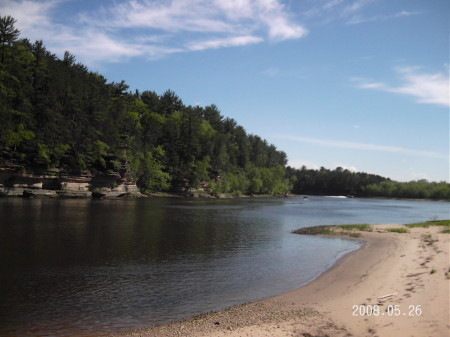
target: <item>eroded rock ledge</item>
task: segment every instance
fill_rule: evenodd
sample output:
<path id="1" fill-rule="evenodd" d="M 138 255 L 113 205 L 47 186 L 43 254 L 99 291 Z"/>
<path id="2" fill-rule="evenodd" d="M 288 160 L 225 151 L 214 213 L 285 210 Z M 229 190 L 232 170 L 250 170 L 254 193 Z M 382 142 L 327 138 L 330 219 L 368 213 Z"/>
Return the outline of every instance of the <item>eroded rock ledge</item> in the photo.
<path id="1" fill-rule="evenodd" d="M 127 173 L 121 174 L 117 172 L 113 173 L 93 173 L 85 171 L 78 175 L 73 175 L 58 169 L 27 171 L 24 167 L 11 165 L 0 167 L 0 196 L 32 197 L 91 198 L 128 197 L 138 197 L 142 196 L 135 182 L 131 179 Z"/>

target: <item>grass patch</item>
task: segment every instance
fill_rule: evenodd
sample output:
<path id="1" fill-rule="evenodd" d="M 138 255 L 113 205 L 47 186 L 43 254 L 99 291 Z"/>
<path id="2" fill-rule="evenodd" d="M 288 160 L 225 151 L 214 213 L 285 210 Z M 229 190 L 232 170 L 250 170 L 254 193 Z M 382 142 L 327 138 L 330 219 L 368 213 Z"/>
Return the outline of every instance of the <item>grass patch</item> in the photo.
<path id="1" fill-rule="evenodd" d="M 296 234 L 309 235 L 317 235 L 338 236 L 361 237 L 360 233 L 348 231 L 342 231 L 342 228 L 339 226 L 314 226 L 312 227 L 308 227 L 302 228 L 294 231 L 292 232 Z"/>
<path id="2" fill-rule="evenodd" d="M 437 270 L 433 268 L 430 272 L 430 274 L 433 274 L 437 272 Z"/>
<path id="3" fill-rule="evenodd" d="M 372 231 L 371 226 L 367 224 L 348 224 L 346 225 L 341 225 L 337 226 L 337 227 L 348 230 L 352 230 L 355 229 L 363 231 Z"/>
<path id="4" fill-rule="evenodd" d="M 311 235 L 331 235 L 333 234 L 331 228 L 331 226 L 316 226 L 312 227 L 305 227 L 294 231 L 292 232 L 296 234 Z"/>
<path id="5" fill-rule="evenodd" d="M 440 226 L 449 227 L 450 229 L 450 220 L 438 220 L 434 221 L 430 221 L 418 223 L 408 224 L 405 226 L 412 228 L 419 227 L 423 227 L 427 228 L 430 226 Z"/>
<path id="6" fill-rule="evenodd" d="M 441 233 L 445 233 L 450 234 L 450 228 L 449 228 L 442 230 Z"/>
<path id="7" fill-rule="evenodd" d="M 385 230 L 389 232 L 402 233 L 408 233 L 409 231 L 408 229 L 404 228 L 388 228 Z"/>

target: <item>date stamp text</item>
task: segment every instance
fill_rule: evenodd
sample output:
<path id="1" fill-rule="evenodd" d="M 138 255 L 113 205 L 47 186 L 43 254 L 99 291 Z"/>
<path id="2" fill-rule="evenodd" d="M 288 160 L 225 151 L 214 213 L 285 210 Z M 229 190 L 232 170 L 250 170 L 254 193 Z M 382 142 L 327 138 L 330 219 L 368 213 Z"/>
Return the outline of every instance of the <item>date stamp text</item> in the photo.
<path id="1" fill-rule="evenodd" d="M 422 315 L 422 310 L 421 305 L 410 305 L 406 306 L 398 305 L 389 305 L 381 307 L 378 305 L 352 305 L 352 316 L 373 316 L 377 317 L 379 316 L 398 317 L 402 316 L 413 317 L 417 317 Z"/>

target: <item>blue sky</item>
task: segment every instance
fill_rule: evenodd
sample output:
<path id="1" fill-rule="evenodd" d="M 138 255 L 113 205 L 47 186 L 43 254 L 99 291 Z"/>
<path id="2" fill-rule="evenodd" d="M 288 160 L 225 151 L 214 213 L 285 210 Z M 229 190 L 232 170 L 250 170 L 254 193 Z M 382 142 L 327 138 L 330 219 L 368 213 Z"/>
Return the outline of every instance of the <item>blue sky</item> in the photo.
<path id="1" fill-rule="evenodd" d="M 338 166 L 354 170 L 378 174 L 402 181 L 424 179 L 435 181 L 449 180 L 449 24 L 450 2 L 445 0 L 141 0 L 26 0 L 0 0 L 0 15 L 13 15 L 23 36 L 33 40 L 42 39 L 49 50 L 61 56 L 67 49 L 92 70 L 100 72 L 110 81 L 126 81 L 132 89 L 153 90 L 161 94 L 168 89 L 174 90 L 187 106 L 216 104 L 225 116 L 233 118 L 250 133 L 258 134 L 288 154 L 290 166 L 333 169 Z"/>

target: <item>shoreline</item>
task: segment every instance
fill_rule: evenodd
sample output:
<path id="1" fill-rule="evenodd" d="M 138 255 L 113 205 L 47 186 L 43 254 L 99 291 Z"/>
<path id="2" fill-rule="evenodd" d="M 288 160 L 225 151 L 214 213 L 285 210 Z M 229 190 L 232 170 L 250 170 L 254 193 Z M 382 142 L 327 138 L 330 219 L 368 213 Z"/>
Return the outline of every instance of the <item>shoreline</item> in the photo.
<path id="1" fill-rule="evenodd" d="M 168 324 L 155 326 L 114 336 L 138 336 L 142 337 L 157 336 L 197 336 L 201 337 L 242 336 L 262 337 L 267 336 L 343 336 L 421 336 L 449 336 L 449 296 L 450 272 L 448 258 L 449 235 L 440 233 L 441 227 L 411 228 L 409 233 L 391 233 L 383 230 L 390 225 L 372 225 L 373 232 L 357 232 L 362 234 L 356 240 L 363 242 L 361 248 L 346 254 L 336 261 L 334 265 L 308 284 L 291 291 L 254 302 L 235 306 L 221 311 L 209 313 Z M 368 315 L 369 309 L 373 314 Z"/>
<path id="2" fill-rule="evenodd" d="M 93 192 L 89 190 L 56 190 L 28 188 L 16 188 L 5 192 L 5 188 L 0 185 L 0 199 L 91 199 L 112 199 L 116 200 L 134 198 L 170 198 L 179 199 L 183 198 L 196 200 L 219 199 L 255 199 L 278 198 L 282 199 L 287 198 L 301 198 L 305 195 L 292 194 L 284 195 L 258 194 L 254 195 L 242 194 L 236 195 L 232 193 L 223 193 L 216 195 L 212 195 L 208 193 L 188 192 L 190 193 L 176 192 L 143 192 L 135 191 L 131 192 L 117 191 L 103 191 L 97 196 L 93 196 Z M 449 202 L 449 200 L 443 199 L 427 199 L 405 198 L 379 197 L 357 196 L 344 199 L 351 199 L 355 198 L 360 199 L 389 200 L 398 200 L 426 202 Z M 323 195 L 307 195 L 307 197 L 322 197 L 337 198 L 337 196 Z"/>

